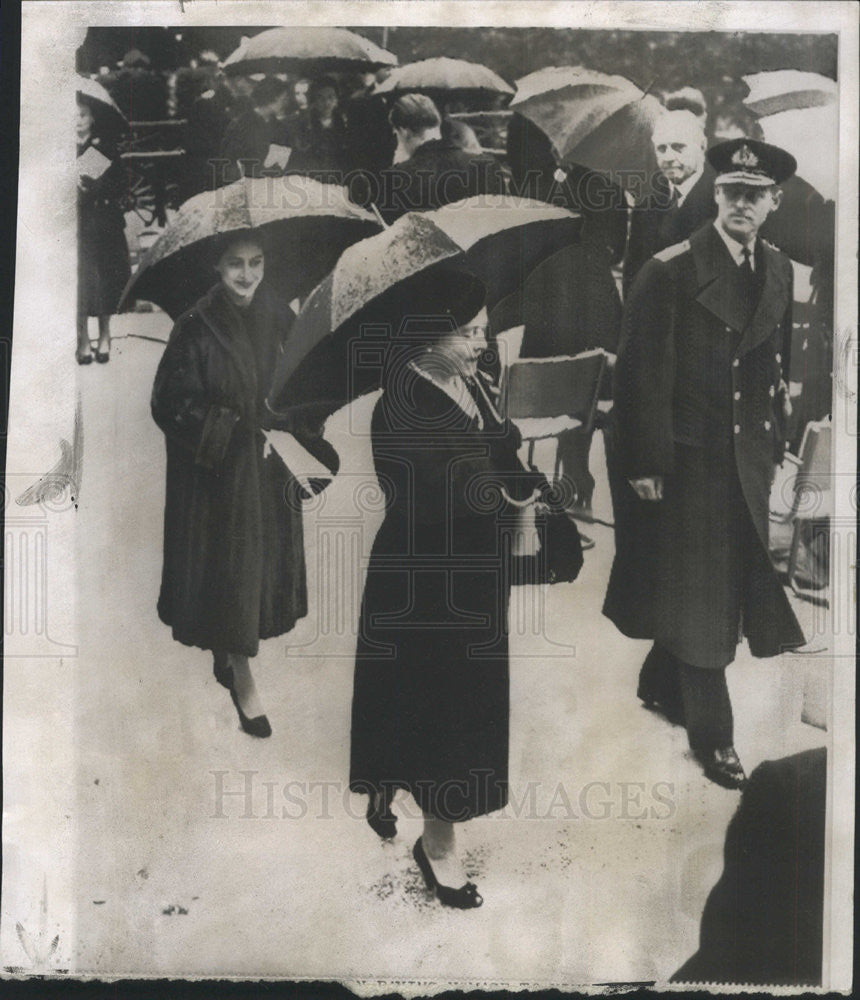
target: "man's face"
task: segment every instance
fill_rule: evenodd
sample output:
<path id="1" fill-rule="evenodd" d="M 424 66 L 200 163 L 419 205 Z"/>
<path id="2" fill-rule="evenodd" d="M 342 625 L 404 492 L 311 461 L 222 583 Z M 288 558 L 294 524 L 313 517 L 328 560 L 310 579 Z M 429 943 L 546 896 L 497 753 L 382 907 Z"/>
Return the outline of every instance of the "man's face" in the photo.
<path id="1" fill-rule="evenodd" d="M 742 243 L 747 244 L 753 240 L 761 226 L 770 213 L 778 208 L 783 194 L 776 186 L 755 186 L 741 183 L 717 184 L 715 188 L 715 199 L 718 209 L 718 222 L 727 234 Z"/>
<path id="2" fill-rule="evenodd" d="M 654 134 L 654 146 L 658 167 L 667 179 L 674 185 L 680 184 L 702 168 L 704 160 L 704 150 L 701 142 L 683 132 L 666 129 Z"/>

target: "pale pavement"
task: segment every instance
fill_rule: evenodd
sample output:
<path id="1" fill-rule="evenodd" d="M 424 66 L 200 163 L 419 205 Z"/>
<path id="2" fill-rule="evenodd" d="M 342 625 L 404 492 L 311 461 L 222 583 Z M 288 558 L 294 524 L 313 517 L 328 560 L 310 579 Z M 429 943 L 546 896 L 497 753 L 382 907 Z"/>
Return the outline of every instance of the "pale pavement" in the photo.
<path id="1" fill-rule="evenodd" d="M 627 640 L 600 613 L 613 552 L 613 532 L 599 525 L 585 529 L 597 542 L 575 584 L 517 592 L 512 616 L 527 624 L 511 638 L 511 791 L 516 806 L 461 828 L 469 867 L 486 901 L 478 912 L 447 912 L 426 892 L 410 853 L 421 826 L 413 802 L 397 800 L 401 828 L 395 842 L 384 846 L 363 822 L 364 798 L 347 794 L 353 637 L 364 561 L 381 514 L 366 435 L 370 400 L 336 416 L 330 435 L 343 460 L 335 485 L 307 509 L 306 535 L 311 611 L 291 635 L 263 643 L 254 671 L 275 733 L 261 742 L 242 733 L 228 695 L 212 678 L 210 654 L 178 645 L 155 616 L 161 563 L 164 443 L 149 414 L 149 395 L 162 344 L 125 333 L 166 338 L 168 318 L 157 313 L 117 317 L 111 364 L 80 369 L 86 446 L 77 535 L 82 626 L 75 707 L 77 805 L 71 818 L 77 848 L 75 941 L 63 942 L 73 970 L 80 973 L 175 974 L 342 978 L 372 992 L 372 980 L 543 982 L 563 985 L 665 979 L 696 950 L 702 906 L 721 870 L 724 833 L 740 797 L 705 780 L 687 749 L 684 731 L 643 708 L 635 696 L 636 673 L 649 644 Z M 736 712 L 736 746 L 749 773 L 761 760 L 824 744 L 828 735 L 799 721 L 803 659 L 753 661 L 744 646 L 727 676 Z M 592 458 L 596 514 L 611 518 L 600 434 Z M 806 627 L 813 628 L 810 605 L 796 605 Z M 546 638 L 535 634 L 535 614 L 546 617 Z M 226 792 L 250 789 L 251 796 L 217 796 L 218 780 Z"/>

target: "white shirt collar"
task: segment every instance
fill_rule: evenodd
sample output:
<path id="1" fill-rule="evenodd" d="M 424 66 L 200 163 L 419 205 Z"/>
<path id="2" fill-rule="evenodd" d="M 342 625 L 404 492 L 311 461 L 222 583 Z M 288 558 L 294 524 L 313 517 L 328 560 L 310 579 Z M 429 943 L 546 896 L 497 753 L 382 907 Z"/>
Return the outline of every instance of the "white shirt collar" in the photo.
<path id="1" fill-rule="evenodd" d="M 713 224 L 717 232 L 722 239 L 736 265 L 740 266 L 744 260 L 743 253 L 745 246 L 727 234 L 716 219 Z M 749 247 L 751 269 L 755 272 L 755 240 Z"/>
<path id="2" fill-rule="evenodd" d="M 702 175 L 703 171 L 700 170 L 687 178 L 679 184 L 673 186 L 678 193 L 678 200 L 677 204 L 679 208 L 683 203 L 690 191 Z"/>

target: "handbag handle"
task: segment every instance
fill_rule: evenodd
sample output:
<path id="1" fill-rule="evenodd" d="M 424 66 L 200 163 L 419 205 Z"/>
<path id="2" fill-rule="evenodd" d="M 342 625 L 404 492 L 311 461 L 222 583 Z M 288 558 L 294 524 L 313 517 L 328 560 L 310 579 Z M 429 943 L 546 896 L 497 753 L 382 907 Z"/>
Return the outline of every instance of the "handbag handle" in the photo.
<path id="1" fill-rule="evenodd" d="M 500 492 L 504 500 L 509 504 L 517 508 L 522 509 L 527 507 L 535 503 L 541 494 L 540 490 L 534 489 L 531 496 L 525 500 L 517 500 L 510 496 L 504 486 L 499 486 Z"/>

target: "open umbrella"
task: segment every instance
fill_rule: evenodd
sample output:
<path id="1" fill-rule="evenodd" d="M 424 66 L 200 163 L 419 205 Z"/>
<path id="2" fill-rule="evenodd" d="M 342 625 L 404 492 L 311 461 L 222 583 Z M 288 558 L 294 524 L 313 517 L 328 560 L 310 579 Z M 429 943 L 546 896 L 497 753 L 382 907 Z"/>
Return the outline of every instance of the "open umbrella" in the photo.
<path id="1" fill-rule="evenodd" d="M 824 106 L 836 103 L 838 89 L 836 81 L 817 73 L 799 71 L 790 69 L 751 74 L 741 77 L 751 91 L 743 101 L 756 116 L 763 117 L 786 111 Z"/>
<path id="2" fill-rule="evenodd" d="M 239 47 L 224 61 L 223 67 L 226 73 L 249 75 L 256 72 L 270 73 L 285 72 L 313 73 L 370 71 L 385 66 L 396 66 L 397 57 L 364 37 L 343 28 L 325 27 L 292 27 L 269 29 L 242 41 Z"/>
<path id="3" fill-rule="evenodd" d="M 663 110 L 658 100 L 624 77 L 606 74 L 580 67 L 547 67 L 516 81 L 517 92 L 509 106 L 540 127 L 550 139 L 560 165 L 576 164 L 610 176 L 623 186 L 640 190 L 643 177 L 649 177 L 656 168 L 651 138 L 654 124 Z"/>
<path id="4" fill-rule="evenodd" d="M 203 192 L 185 202 L 157 241 L 146 252 L 137 271 L 125 289 L 122 300 L 141 298 L 161 306 L 173 319 L 191 306 L 216 282 L 213 266 L 225 236 L 253 229 L 262 230 L 267 242 L 266 279 L 288 301 L 308 293 L 332 268 L 345 247 L 381 229 L 373 215 L 349 201 L 342 188 L 302 176 L 272 178 L 246 178 L 216 190 Z"/>
<path id="5" fill-rule="evenodd" d="M 79 75 L 77 79 L 77 99 L 88 105 L 96 118 L 101 118 L 104 123 L 109 124 L 114 128 L 122 130 L 128 127 L 128 121 L 109 93 L 102 85 L 87 77 Z"/>
<path id="6" fill-rule="evenodd" d="M 486 66 L 460 59 L 437 57 L 423 60 L 394 69 L 386 80 L 376 85 L 374 94 L 424 93 L 432 98 L 449 99 L 464 97 L 475 99 L 494 97 L 498 95 L 512 96 L 515 90 L 499 76 Z"/>
<path id="7" fill-rule="evenodd" d="M 744 102 L 758 117 L 766 141 L 789 151 L 797 161 L 797 173 L 825 199 L 836 199 L 838 144 L 838 118 L 837 83 L 816 73 L 783 70 L 756 74 L 743 77 L 751 92 Z"/>
<path id="8" fill-rule="evenodd" d="M 422 287 L 435 269 L 463 269 L 479 276 L 487 286 L 490 307 L 519 283 L 547 256 L 578 239 L 581 219 L 570 211 L 533 200 L 500 195 L 471 197 L 430 212 L 405 214 L 386 230 L 345 249 L 331 274 L 312 292 L 298 316 L 273 379 L 269 402 L 275 412 L 296 404 L 332 401 L 332 410 L 378 385 L 378 371 L 356 368 L 354 351 L 364 343 L 371 353 L 379 354 L 380 342 L 379 318 L 374 311 L 396 291 L 399 304 L 419 310 L 409 291 Z M 426 296 L 419 296 L 426 313 Z M 440 300 L 439 311 L 447 304 Z"/>

